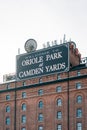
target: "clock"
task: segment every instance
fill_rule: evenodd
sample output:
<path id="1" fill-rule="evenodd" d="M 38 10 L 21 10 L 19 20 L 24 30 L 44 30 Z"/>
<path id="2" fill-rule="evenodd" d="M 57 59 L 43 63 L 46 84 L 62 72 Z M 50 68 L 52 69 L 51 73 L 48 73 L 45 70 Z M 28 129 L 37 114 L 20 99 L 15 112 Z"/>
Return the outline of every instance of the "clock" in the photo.
<path id="1" fill-rule="evenodd" d="M 33 39 L 29 39 L 25 42 L 25 46 L 24 47 L 26 52 L 28 53 L 36 50 L 37 46 L 37 42 Z"/>

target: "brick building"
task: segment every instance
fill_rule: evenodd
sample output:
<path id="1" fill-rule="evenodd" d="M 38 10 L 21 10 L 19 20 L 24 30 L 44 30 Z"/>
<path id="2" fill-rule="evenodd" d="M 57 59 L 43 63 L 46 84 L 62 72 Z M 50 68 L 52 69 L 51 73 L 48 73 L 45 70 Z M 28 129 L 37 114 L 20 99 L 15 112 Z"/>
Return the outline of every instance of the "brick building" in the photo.
<path id="1" fill-rule="evenodd" d="M 70 66 L 69 71 L 58 73 L 56 72 L 52 74 L 35 77 L 27 79 L 18 80 L 5 82 L 0 85 L 0 130 L 87 130 L 87 67 L 86 62 L 86 58 L 82 63 L 80 59 L 80 55 L 78 52 L 76 48 L 74 48 L 72 44 L 68 43 L 69 44 L 69 51 L 70 51 L 69 55 L 70 59 Z"/>

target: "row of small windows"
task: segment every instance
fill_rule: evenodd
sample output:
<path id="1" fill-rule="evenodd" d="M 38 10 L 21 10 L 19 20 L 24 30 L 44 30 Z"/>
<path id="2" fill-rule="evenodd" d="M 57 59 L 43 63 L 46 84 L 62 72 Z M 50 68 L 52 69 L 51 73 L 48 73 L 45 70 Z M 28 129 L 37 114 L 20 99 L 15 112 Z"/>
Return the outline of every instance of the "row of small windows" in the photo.
<path id="1" fill-rule="evenodd" d="M 82 124 L 83 123 L 80 122 L 76 123 L 76 130 L 82 130 Z M 57 130 L 62 130 L 62 125 L 60 124 L 57 125 Z M 43 126 L 39 126 L 38 129 L 39 130 L 44 130 Z"/>
<path id="2" fill-rule="evenodd" d="M 76 112 L 76 116 L 77 118 L 81 118 L 82 116 L 82 108 L 77 108 Z M 38 117 L 38 121 L 43 121 L 44 119 L 43 113 L 39 113 Z M 60 119 L 58 120 L 62 119 L 62 113 L 63 112 L 59 111 L 57 113 L 57 119 Z M 22 123 L 26 123 L 26 115 L 22 115 L 21 122 Z M 6 125 L 10 125 L 10 117 L 7 117 L 6 120 Z"/>
<path id="3" fill-rule="evenodd" d="M 80 122 L 79 121 L 76 125 L 76 130 L 82 130 L 82 123 Z M 24 123 L 26 123 L 26 116 L 24 115 L 23 114 L 21 122 Z M 6 125 L 10 125 L 10 118 L 8 116 L 6 119 Z M 41 121 L 43 121 L 43 115 L 41 114 L 39 114 L 38 120 Z M 57 130 L 62 130 L 62 125 L 60 124 L 57 125 Z M 61 120 L 61 112 L 58 112 L 58 116 L 57 114 L 59 120 L 60 118 Z M 38 129 L 39 130 L 43 130 L 43 126 L 39 126 Z M 24 127 L 20 130 L 26 130 L 26 128 Z"/>
<path id="4" fill-rule="evenodd" d="M 79 107 L 76 111 L 76 116 L 77 118 L 81 118 L 82 116 L 82 109 L 80 108 Z M 38 116 L 38 121 L 43 121 L 44 119 L 44 117 L 42 113 L 41 112 Z M 62 113 L 63 112 L 59 111 L 57 113 L 57 119 L 62 119 Z"/>
<path id="5" fill-rule="evenodd" d="M 76 98 L 76 102 L 79 104 L 82 103 L 82 96 L 80 95 L 79 94 Z M 58 107 L 59 106 L 62 106 L 62 99 L 60 98 L 58 98 L 56 103 Z M 43 108 L 44 104 L 43 101 L 39 101 L 38 106 L 38 108 L 41 108 L 39 109 Z M 22 105 L 22 110 L 25 111 L 26 111 L 26 104 L 24 102 Z M 6 106 L 6 112 L 10 112 L 10 106 Z"/>
<path id="6" fill-rule="evenodd" d="M 44 104 L 43 101 L 39 101 L 38 106 L 38 108 L 41 108 L 39 109 L 43 108 Z M 62 99 L 58 98 L 60 99 L 57 99 L 57 106 L 62 106 Z M 26 104 L 24 102 L 22 105 L 22 110 L 25 111 L 26 111 Z M 6 112 L 10 112 L 10 106 L 6 106 Z"/>
<path id="7" fill-rule="evenodd" d="M 43 108 L 44 104 L 43 101 L 39 101 L 38 106 L 40 109 Z M 62 106 L 62 101 L 59 97 L 59 99 L 57 99 L 57 106 Z M 22 110 L 25 111 L 26 111 L 26 104 L 24 102 L 22 105 Z M 6 112 L 10 112 L 10 106 L 7 106 L 6 108 Z"/>
<path id="8" fill-rule="evenodd" d="M 9 83 L 8 83 L 6 87 L 8 88 L 6 89 L 10 89 L 11 87 Z M 80 76 L 81 75 L 80 71 L 77 71 L 77 76 Z M 61 77 L 59 73 L 57 76 L 58 81 L 60 78 L 61 80 Z M 41 83 L 43 82 L 41 77 L 39 80 L 40 84 Z M 26 82 L 24 81 L 22 85 L 25 86 L 26 86 Z"/>
<path id="9" fill-rule="evenodd" d="M 82 109 L 81 108 L 77 108 L 76 113 L 76 117 L 80 118 L 81 116 L 82 118 Z M 61 111 L 57 113 L 57 118 L 60 119 L 62 118 L 62 114 Z M 26 104 L 22 104 L 22 110 L 25 111 L 26 111 Z M 43 108 L 43 102 L 42 101 L 38 102 L 42 104 L 38 104 L 40 105 L 37 107 L 42 108 Z M 7 106 L 6 108 L 6 112 L 10 112 L 10 106 Z M 43 118 L 42 114 L 40 114 L 38 120 L 42 119 Z M 60 101 L 58 105 L 59 106 L 61 106 L 62 105 Z M 59 98 L 58 102 L 60 100 Z M 24 116 L 23 119 L 25 118 Z"/>
<path id="10" fill-rule="evenodd" d="M 38 116 L 38 121 L 41 121 L 41 123 L 44 119 L 44 117 L 42 113 L 41 112 Z M 26 122 L 26 115 L 22 115 L 21 122 L 21 123 L 25 124 Z M 62 112 L 60 111 L 58 112 L 57 113 L 57 119 L 61 119 L 62 117 Z M 6 125 L 10 125 L 10 117 L 6 117 Z"/>
<path id="11" fill-rule="evenodd" d="M 76 83 L 76 89 L 81 89 L 82 85 L 81 83 Z M 59 87 L 56 87 L 56 92 L 61 92 L 62 91 L 62 87 L 61 86 L 57 86 Z M 39 89 L 41 90 L 38 90 L 38 95 L 43 95 L 44 93 L 43 89 Z M 22 98 L 26 98 L 27 94 L 26 96 L 26 92 L 22 92 Z M 6 98 L 6 100 L 10 100 L 10 95 L 7 95 Z"/>
<path id="12" fill-rule="evenodd" d="M 83 96 L 79 95 L 76 97 L 76 101 L 79 105 L 79 103 L 82 103 L 82 97 Z M 58 99 L 57 100 L 57 106 L 62 106 L 62 99 L 60 98 Z M 44 104 L 43 101 L 39 101 L 38 106 L 39 108 L 43 108 Z M 22 110 L 26 110 L 26 104 L 24 104 L 26 103 L 22 104 Z M 10 106 L 7 106 L 6 108 L 6 112 L 9 112 L 10 110 Z M 7 96 L 8 98 L 8 95 Z"/>
<path id="13" fill-rule="evenodd" d="M 62 92 L 62 88 L 63 87 L 60 86 L 56 87 L 56 92 Z M 82 86 L 81 83 L 76 83 L 76 89 L 81 89 Z M 38 90 L 38 94 L 39 96 L 44 94 L 44 93 L 43 89 L 39 89 L 41 90 Z M 26 98 L 27 96 L 26 92 L 22 92 L 22 98 Z M 10 100 L 10 95 L 6 95 L 6 100 Z"/>

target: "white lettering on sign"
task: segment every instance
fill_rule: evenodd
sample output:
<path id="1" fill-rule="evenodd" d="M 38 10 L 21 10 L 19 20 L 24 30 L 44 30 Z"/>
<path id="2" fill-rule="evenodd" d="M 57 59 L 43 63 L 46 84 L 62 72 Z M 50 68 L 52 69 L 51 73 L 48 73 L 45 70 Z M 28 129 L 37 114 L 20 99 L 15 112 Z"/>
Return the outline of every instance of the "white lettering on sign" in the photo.
<path id="1" fill-rule="evenodd" d="M 35 76 L 48 75 L 46 74 L 57 73 L 55 72 L 59 73 L 65 71 L 67 71 L 69 69 L 68 65 L 69 65 L 68 61 L 69 63 L 68 51 L 69 47 L 68 49 L 69 46 L 67 46 L 64 44 L 65 45 L 58 47 L 60 46 L 56 46 L 53 48 L 46 49 L 42 50 L 39 52 L 38 51 L 34 53 L 24 55 L 17 58 L 17 63 L 18 61 L 17 68 L 17 75 L 19 79 L 28 78 L 30 77 L 31 78 Z M 66 69 L 67 67 L 68 69 Z"/>
<path id="2" fill-rule="evenodd" d="M 57 59 L 62 58 L 62 54 L 61 56 L 62 52 L 59 52 L 55 53 L 46 55 L 46 61 Z"/>
<path id="3" fill-rule="evenodd" d="M 31 58 L 33 59 L 27 59 L 22 61 L 22 66 L 26 66 L 39 63 L 43 62 L 43 56 L 39 56 L 41 57 Z"/>
<path id="4" fill-rule="evenodd" d="M 24 71 L 19 72 L 19 77 L 21 78 L 29 76 L 36 75 L 43 73 L 43 67 L 39 68 L 31 69 L 30 70 Z"/>
<path id="5" fill-rule="evenodd" d="M 46 72 L 53 72 L 51 71 L 61 70 L 65 68 L 65 61 L 64 63 L 54 64 L 49 66 L 45 66 Z"/>

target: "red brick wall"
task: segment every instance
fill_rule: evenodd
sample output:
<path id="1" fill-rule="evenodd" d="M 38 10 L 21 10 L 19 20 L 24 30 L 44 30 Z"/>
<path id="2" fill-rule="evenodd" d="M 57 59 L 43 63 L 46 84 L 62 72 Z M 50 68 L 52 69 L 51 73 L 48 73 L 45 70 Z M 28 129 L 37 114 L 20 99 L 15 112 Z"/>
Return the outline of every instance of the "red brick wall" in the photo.
<path id="1" fill-rule="evenodd" d="M 71 80 L 70 79 L 68 83 L 68 80 L 63 81 L 63 80 L 53 83 L 52 83 L 41 85 L 38 84 L 39 82 L 39 78 L 35 79 L 28 80 L 26 81 L 26 85 L 35 84 L 37 84 L 35 87 L 26 88 L 25 86 L 22 86 L 23 85 L 23 81 L 17 82 L 16 84 L 15 83 L 15 82 L 10 83 L 11 87 L 14 88 L 16 87 L 14 86 L 16 85 L 17 88 L 23 87 L 24 88 L 25 87 L 25 89 L 19 89 L 16 92 L 16 130 L 21 130 L 22 127 L 25 126 L 27 130 L 38 130 L 38 126 L 41 125 L 44 127 L 44 130 L 56 130 L 57 124 L 62 124 L 62 128 L 63 130 L 67 130 L 67 121 L 68 121 L 67 117 L 68 112 L 67 109 L 68 97 L 67 92 L 68 86 L 69 84 L 69 118 L 70 130 L 76 130 L 76 122 L 82 122 L 83 130 L 87 130 L 87 78 L 78 78 Z M 6 89 L 6 84 L 2 84 L 0 88 L 0 126 L 0 130 L 6 130 L 6 128 L 10 128 L 10 130 L 14 130 L 14 122 L 15 110 L 14 112 L 15 106 L 15 92 L 14 90 L 12 91 Z M 57 74 L 53 75 L 44 77 L 42 77 L 42 82 L 48 82 L 57 80 Z M 76 109 L 78 108 L 82 108 L 82 118 L 76 118 Z M 5 120 L 5 119 L 8 115 L 11 119 L 11 125 L 7 126 L 6 127 Z M 21 117 L 23 114 L 26 115 L 27 120 L 26 124 L 22 124 L 21 121 Z M 76 101 L 76 97 L 79 95 L 83 96 L 82 97 L 82 102 L 81 104 L 77 104 Z M 38 115 L 39 113 L 43 113 L 44 118 L 43 122 L 39 122 L 38 119 Z M 62 118 L 63 119 L 59 120 L 56 118 L 57 115 L 57 111 L 62 111 Z M 62 106 L 58 107 L 56 104 L 56 102 L 58 98 L 61 98 L 62 100 Z M 70 72 L 69 73 L 70 77 L 77 77 L 77 71 L 72 71 Z M 76 86 L 75 86 L 77 82 L 81 82 L 82 84 L 82 88 L 80 89 L 76 90 Z M 38 103 L 39 101 L 43 101 L 44 105 L 45 106 L 41 109 L 38 108 Z M 27 110 L 22 112 L 21 107 L 23 103 L 26 103 L 27 107 Z M 57 86 L 61 86 L 62 88 L 62 92 L 58 93 L 56 92 L 56 88 Z M 60 74 L 61 78 L 62 79 L 67 79 L 67 73 L 64 73 Z M 6 113 L 6 106 L 9 105 L 10 105 L 11 109 L 11 112 L 10 113 Z M 87 71 L 87 69 L 82 69 L 84 70 L 80 70 L 81 74 L 82 75 L 86 75 Z M 39 89 L 43 89 L 44 93 L 40 96 L 38 95 L 38 91 Z M 26 92 L 27 97 L 23 99 L 22 96 L 22 92 Z M 9 101 L 6 101 L 6 95 L 9 94 L 11 98 Z M 8 90 L 6 91 L 1 92 L 1 90 Z"/>

